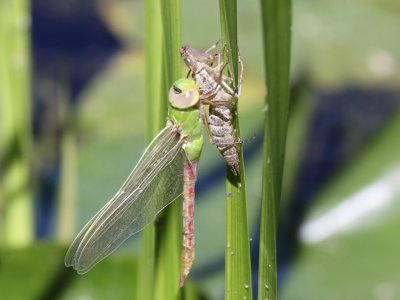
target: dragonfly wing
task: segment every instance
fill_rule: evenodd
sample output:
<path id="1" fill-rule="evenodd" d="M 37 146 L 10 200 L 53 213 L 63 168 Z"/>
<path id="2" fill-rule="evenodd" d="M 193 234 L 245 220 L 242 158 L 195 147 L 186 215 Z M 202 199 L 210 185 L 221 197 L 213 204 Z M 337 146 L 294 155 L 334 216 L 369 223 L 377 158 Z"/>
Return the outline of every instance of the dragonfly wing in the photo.
<path id="1" fill-rule="evenodd" d="M 166 127 L 151 143 L 134 169 L 118 192 L 84 227 L 73 242 L 66 255 L 65 264 L 74 268 L 80 273 L 84 273 L 90 270 L 94 265 L 112 252 L 127 239 L 153 221 L 157 214 L 168 205 L 182 193 L 183 179 L 183 163 L 186 158 L 182 146 L 184 141 L 180 139 L 180 135 L 174 127 Z"/>

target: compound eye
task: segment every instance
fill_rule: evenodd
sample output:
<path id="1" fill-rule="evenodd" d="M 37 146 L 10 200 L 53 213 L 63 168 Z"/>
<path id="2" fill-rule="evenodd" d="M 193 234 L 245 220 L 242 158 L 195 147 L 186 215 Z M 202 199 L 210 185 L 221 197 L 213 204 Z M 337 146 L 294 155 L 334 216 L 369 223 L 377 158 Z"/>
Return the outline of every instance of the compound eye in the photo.
<path id="1" fill-rule="evenodd" d="M 199 100 L 199 93 L 198 88 L 192 88 L 188 89 L 185 91 L 183 91 L 176 86 L 174 85 L 170 88 L 169 95 L 169 101 L 172 106 L 179 109 L 186 109 L 196 105 Z"/>
<path id="2" fill-rule="evenodd" d="M 181 94 L 182 92 L 183 91 L 176 86 L 174 84 L 172 87 L 176 95 L 177 94 Z"/>

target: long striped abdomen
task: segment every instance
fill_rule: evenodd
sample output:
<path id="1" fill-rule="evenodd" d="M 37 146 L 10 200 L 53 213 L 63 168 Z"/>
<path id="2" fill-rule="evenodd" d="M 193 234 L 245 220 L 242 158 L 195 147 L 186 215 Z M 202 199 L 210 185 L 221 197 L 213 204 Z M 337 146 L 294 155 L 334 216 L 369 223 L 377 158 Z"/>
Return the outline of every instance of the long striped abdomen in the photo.
<path id="1" fill-rule="evenodd" d="M 232 123 L 232 113 L 230 109 L 226 107 L 222 107 L 210 106 L 209 117 L 209 126 L 214 143 L 235 175 L 239 175 L 240 171 L 239 164 L 239 157 L 238 152 L 235 145 L 235 140 L 234 129 Z"/>
<path id="2" fill-rule="evenodd" d="M 186 279 L 192 267 L 195 257 L 195 246 L 194 223 L 194 210 L 195 188 L 197 161 L 189 162 L 191 161 L 186 160 L 184 164 L 183 191 L 183 206 L 182 210 L 183 222 L 183 233 L 182 244 L 181 261 L 180 284 L 181 288 L 184 284 Z"/>

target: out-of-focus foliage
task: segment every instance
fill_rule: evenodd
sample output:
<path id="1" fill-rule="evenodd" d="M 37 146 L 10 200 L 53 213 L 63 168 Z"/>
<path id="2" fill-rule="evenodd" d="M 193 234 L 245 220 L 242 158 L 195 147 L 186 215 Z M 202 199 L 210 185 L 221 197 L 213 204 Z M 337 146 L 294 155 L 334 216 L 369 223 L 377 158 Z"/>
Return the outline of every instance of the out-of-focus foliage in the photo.
<path id="1" fill-rule="evenodd" d="M 1 252 L 0 287 L 3 299 L 76 299 L 82 297 L 90 297 L 94 299 L 125 299 L 130 298 L 135 289 L 135 262 L 130 258 L 116 257 L 103 264 L 85 276 L 80 276 L 70 269 L 66 269 L 63 263 L 63 258 L 65 254 L 65 248 L 56 246 L 46 245 L 37 245 L 24 249 L 11 251 L 9 250 Z"/>
<path id="2" fill-rule="evenodd" d="M 31 131 L 30 82 L 29 5 L 28 1 L 22 0 L 14 1 L 0 1 L 0 8 L 0 144 L 0 228 L 0 243 L 9 247 L 24 247 L 30 245 L 34 237 L 31 171 L 31 158 L 32 144 Z"/>
<path id="3" fill-rule="evenodd" d="M 397 114 L 385 127 L 379 136 L 374 137 L 363 151 L 348 164 L 320 194 L 305 226 L 309 226 L 313 222 L 314 226 L 306 232 L 304 226 L 302 233 L 305 244 L 298 262 L 290 273 L 287 285 L 284 289 L 283 299 L 319 299 L 323 293 L 325 299 L 396 299 L 399 295 L 400 278 L 398 270 L 399 266 L 397 257 L 400 250 L 400 244 L 396 239 L 397 229 L 400 225 L 398 216 L 400 211 L 400 190 L 398 186 L 400 175 L 400 141 L 398 137 L 400 130 L 400 114 Z M 341 202 L 342 214 L 334 210 Z M 334 219 L 335 214 L 340 218 Z"/>

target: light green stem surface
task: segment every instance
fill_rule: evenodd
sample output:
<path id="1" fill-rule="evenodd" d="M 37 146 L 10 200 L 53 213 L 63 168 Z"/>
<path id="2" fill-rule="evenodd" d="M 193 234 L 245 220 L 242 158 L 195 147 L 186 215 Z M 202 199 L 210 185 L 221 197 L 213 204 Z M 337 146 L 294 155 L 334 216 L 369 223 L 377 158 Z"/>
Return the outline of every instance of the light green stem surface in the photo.
<path id="1" fill-rule="evenodd" d="M 227 221 L 225 265 L 226 272 L 225 287 L 225 299 L 252 299 L 251 265 L 250 258 L 250 249 L 247 216 L 246 189 L 245 184 L 245 173 L 242 149 L 242 145 L 238 144 L 237 148 L 239 152 L 240 164 L 240 176 L 235 177 L 229 168 L 227 177 L 226 186 L 227 195 L 226 200 Z M 238 81 L 238 54 L 237 31 L 237 5 L 236 0 L 220 0 L 219 4 L 220 8 L 220 12 L 222 40 L 228 44 L 229 54 L 225 59 L 231 59 L 236 84 Z M 233 123 L 236 134 L 236 140 L 240 139 L 240 131 L 238 115 L 235 112 Z M 234 107 L 233 111 L 237 112 L 237 103 L 234 103 Z"/>
<path id="2" fill-rule="evenodd" d="M 0 5 L 0 127 L 0 156 L 2 167 L 1 174 L 3 183 L 1 187 L 0 206 L 4 218 L 0 234 L 5 245 L 11 247 L 21 247 L 29 245 L 33 239 L 33 218 L 32 193 L 30 167 L 31 138 L 30 97 L 30 56 L 29 33 L 30 18 L 28 0 L 17 0 L 13 1 L 1 0 Z"/>
<path id="3" fill-rule="evenodd" d="M 156 230 L 156 250 L 155 293 L 155 299 L 177 299 L 180 293 L 179 285 L 180 265 L 181 235 L 181 218 L 182 202 L 179 198 L 163 212 L 160 225 Z M 175 0 L 165 1 L 161 0 L 161 15 L 163 34 L 163 54 L 164 52 L 163 63 L 164 73 L 161 94 L 167 106 L 168 94 L 169 88 L 175 80 L 181 77 L 181 61 L 178 50 L 181 43 L 181 21 L 180 0 Z"/>
<path id="4" fill-rule="evenodd" d="M 161 19 L 161 5 L 160 0 L 149 0 L 145 2 L 145 22 L 146 38 L 145 42 L 146 54 L 146 98 L 147 120 L 147 130 L 146 139 L 149 144 L 152 139 L 163 128 L 167 114 L 165 100 L 161 93 L 163 65 L 163 33 Z M 141 234 L 140 249 L 137 272 L 137 282 L 136 299 L 153 300 L 154 290 L 155 250 L 156 236 L 154 224 L 145 228 Z"/>

